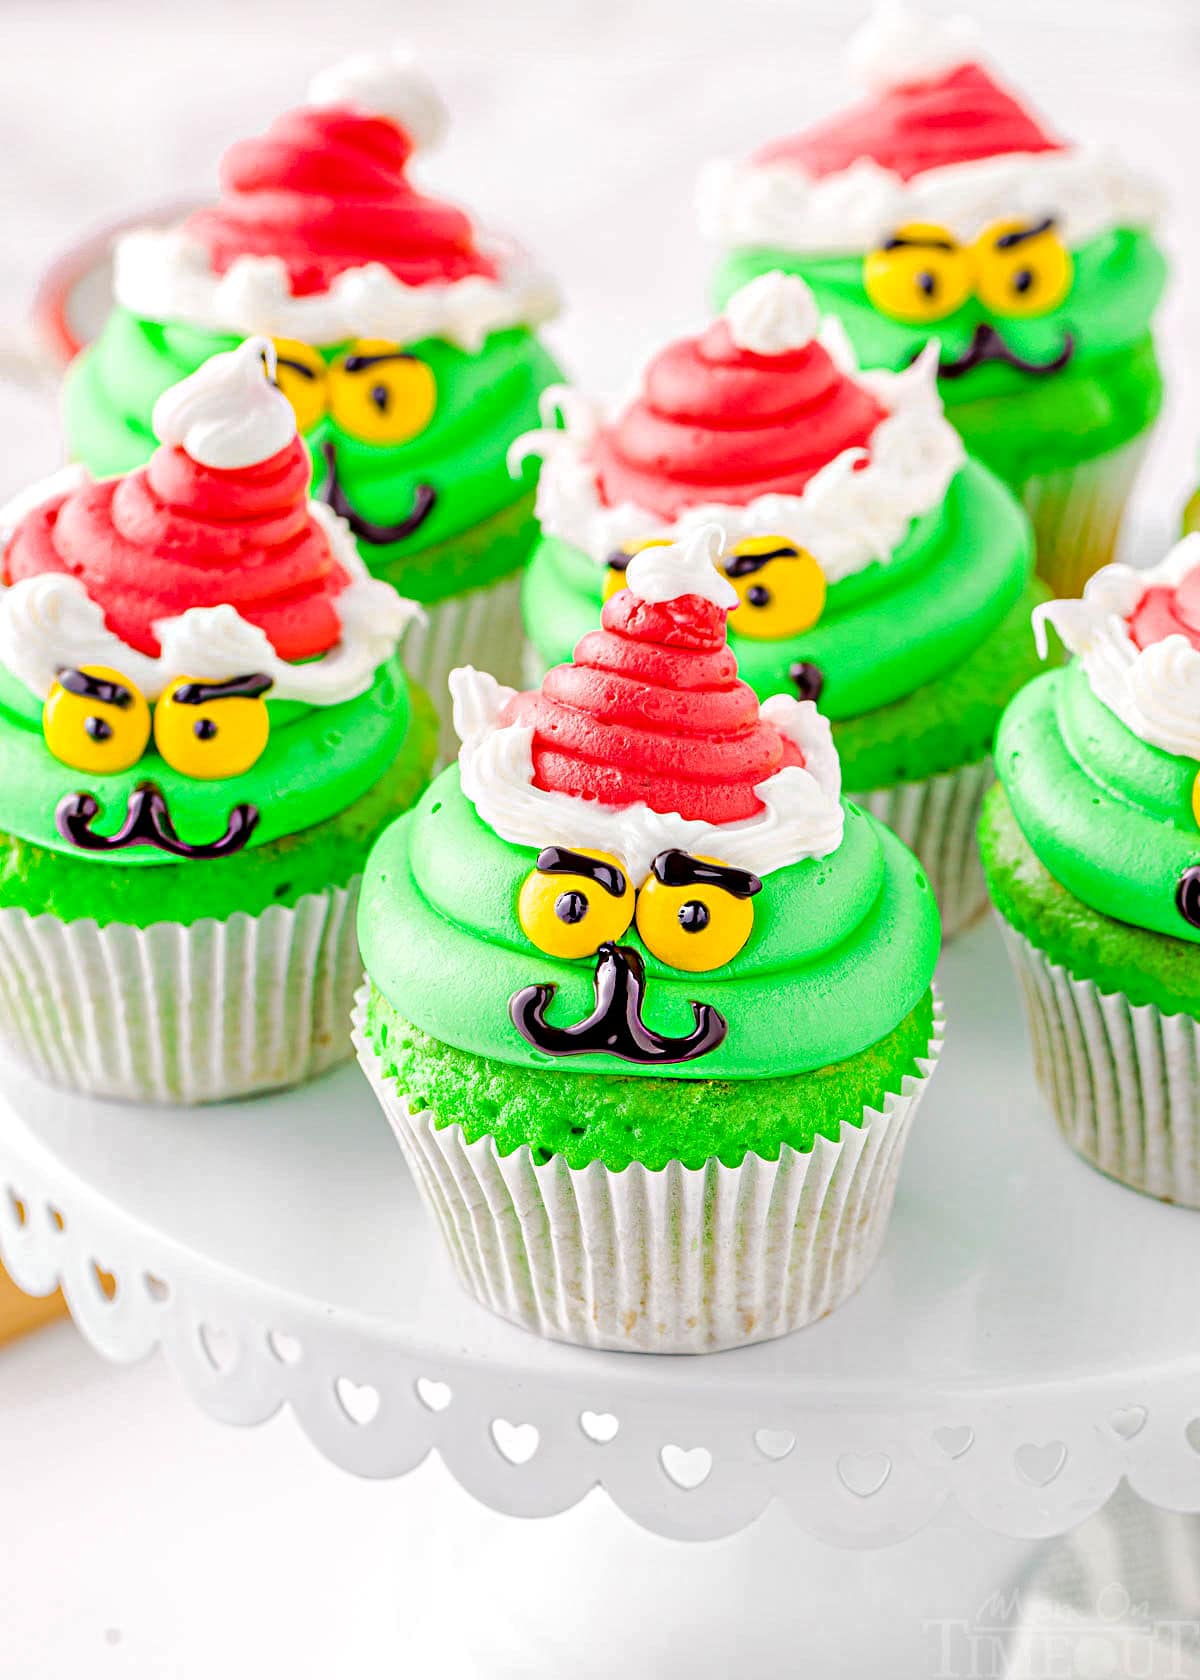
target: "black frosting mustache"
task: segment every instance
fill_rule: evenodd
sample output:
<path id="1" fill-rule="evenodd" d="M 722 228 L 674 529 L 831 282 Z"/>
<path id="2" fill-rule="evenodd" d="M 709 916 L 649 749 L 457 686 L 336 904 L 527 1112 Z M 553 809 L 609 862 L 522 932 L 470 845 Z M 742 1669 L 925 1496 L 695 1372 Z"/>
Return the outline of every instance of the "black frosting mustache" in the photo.
<path id="1" fill-rule="evenodd" d="M 421 482 L 415 486 L 412 510 L 400 520 L 386 524 L 369 520 L 355 509 L 342 486 L 338 472 L 336 449 L 332 441 L 326 440 L 321 447 L 327 474 L 325 486 L 320 495 L 336 515 L 346 520 L 356 538 L 378 547 L 401 541 L 410 536 L 421 526 L 432 512 L 437 500 L 436 489 L 427 483 Z"/>
<path id="2" fill-rule="evenodd" d="M 942 358 L 939 364 L 939 377 L 949 379 L 961 377 L 976 367 L 989 362 L 1001 363 L 1023 373 L 1034 376 L 1050 375 L 1064 369 L 1072 358 L 1075 350 L 1075 339 L 1070 330 L 1064 333 L 1061 347 L 1054 357 L 1045 362 L 1033 362 L 1011 350 L 995 327 L 987 323 L 979 323 L 975 328 L 969 345 L 958 357 Z"/>
<path id="3" fill-rule="evenodd" d="M 724 1017 L 709 1004 L 691 1002 L 695 1026 L 691 1032 L 678 1038 L 660 1034 L 642 1021 L 641 1008 L 645 993 L 645 966 L 637 950 L 606 942 L 599 947 L 594 977 L 595 1009 L 586 1019 L 564 1029 L 548 1024 L 544 1013 L 558 988 L 550 984 L 531 985 L 518 990 L 509 1001 L 510 1017 L 520 1033 L 535 1049 L 554 1056 L 606 1053 L 639 1064 L 676 1064 L 697 1059 L 718 1047 L 729 1031 Z"/>
<path id="4" fill-rule="evenodd" d="M 94 853 L 115 851 L 138 845 L 150 845 L 175 857 L 191 859 L 223 858 L 239 852 L 248 842 L 258 822 L 259 810 L 251 804 L 241 803 L 231 810 L 224 835 L 213 841 L 194 845 L 178 838 L 164 795 L 153 782 L 142 782 L 130 795 L 124 820 L 114 835 L 97 834 L 91 826 L 99 812 L 98 801 L 88 792 L 79 792 L 62 797 L 54 815 L 59 834 L 74 846 Z"/>

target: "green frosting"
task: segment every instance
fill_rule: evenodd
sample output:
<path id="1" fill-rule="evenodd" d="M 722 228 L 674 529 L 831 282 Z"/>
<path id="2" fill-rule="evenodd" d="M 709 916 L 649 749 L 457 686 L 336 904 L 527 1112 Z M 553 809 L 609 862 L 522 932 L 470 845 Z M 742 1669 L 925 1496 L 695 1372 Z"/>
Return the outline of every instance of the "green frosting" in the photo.
<path id="1" fill-rule="evenodd" d="M 940 774 L 978 761 L 991 752 L 998 721 L 1011 697 L 1042 670 L 1031 627 L 1031 613 L 1050 593 L 1037 578 L 1030 583 L 998 627 L 965 660 L 949 672 L 887 707 L 832 724 L 833 738 L 842 765 L 844 785 L 851 793 L 886 788 Z"/>
<path id="2" fill-rule="evenodd" d="M 233 807 L 247 802 L 260 812 L 247 851 L 321 823 L 360 799 L 393 765 L 409 732 L 410 700 L 399 661 L 394 657 L 379 668 L 372 686 L 358 698 L 328 707 L 266 702 L 273 722 L 268 743 L 259 760 L 245 774 L 219 780 L 200 780 L 175 771 L 151 746 L 136 764 L 120 774 L 100 775 L 72 768 L 53 756 L 44 742 L 38 701 L 5 672 L 0 683 L 0 831 L 83 862 L 83 855 L 57 830 L 54 812 L 63 796 L 79 792 L 90 793 L 101 809 L 91 827 L 96 834 L 113 834 L 122 826 L 131 793 L 143 782 L 152 781 L 162 792 L 178 837 L 192 846 L 215 840 L 224 833 Z M 137 845 L 110 852 L 87 853 L 84 866 L 93 871 L 152 867 L 158 874 L 177 860 L 156 847 Z"/>
<path id="3" fill-rule="evenodd" d="M 430 700 L 414 687 L 410 723 L 399 750 L 372 785 L 343 810 L 307 828 L 249 848 L 226 859 L 163 860 L 163 866 L 152 870 L 121 862 L 121 852 L 99 872 L 90 856 L 70 855 L 0 832 L 0 908 L 19 908 L 34 916 L 46 913 L 68 922 L 87 918 L 142 927 L 166 921 L 188 925 L 202 918 L 224 919 L 240 911 L 254 916 L 273 903 L 287 906 L 333 885 L 346 885 L 362 871 L 371 844 L 386 825 L 411 806 L 427 782 L 436 754 L 437 722 Z"/>
<path id="4" fill-rule="evenodd" d="M 418 484 L 430 484 L 437 493 L 433 511 L 410 538 L 391 544 L 358 543 L 366 564 L 415 599 L 432 600 L 486 583 L 523 562 L 527 543 L 512 540 L 459 551 L 453 541 L 485 522 L 498 521 L 519 505 L 524 528 L 529 489 L 510 478 L 506 463 L 507 448 L 518 435 L 538 425 L 538 395 L 560 375 L 554 362 L 529 329 L 516 328 L 493 334 L 475 355 L 436 338 L 405 347 L 429 365 L 439 395 L 434 416 L 422 433 L 400 445 L 382 447 L 352 438 L 326 415 L 305 438 L 317 463 L 316 482 L 324 484 L 323 444 L 335 445 L 339 483 L 356 513 L 375 523 L 391 524 L 410 513 Z M 68 371 L 65 389 L 65 421 L 69 452 L 99 476 L 124 472 L 147 461 L 155 445 L 149 422 L 155 399 L 217 351 L 233 347 L 237 337 L 144 320 L 117 307 L 97 340 Z M 327 362 L 347 347 L 343 344 L 319 348 Z M 436 564 L 437 555 L 455 561 L 447 566 Z"/>
<path id="5" fill-rule="evenodd" d="M 742 676 L 762 699 L 777 693 L 796 694 L 789 670 L 796 661 L 814 662 L 826 678 L 819 705 L 832 721 L 847 787 L 866 790 L 948 769 L 984 756 L 1003 705 L 1036 667 L 1028 614 L 1040 595 L 1034 594 L 1032 544 L 1027 520 L 1009 493 L 983 466 L 969 462 L 953 480 L 942 505 L 916 520 L 888 563 L 876 562 L 830 586 L 822 619 L 802 635 L 771 641 L 740 636 L 731 624 L 728 635 Z M 599 621 L 604 567 L 558 538 L 545 537 L 538 546 L 523 585 L 523 609 L 528 636 L 546 667 L 569 659 L 577 640 Z"/>
<path id="6" fill-rule="evenodd" d="M 1049 361 L 1060 349 L 1067 330 L 1074 336 L 1076 351 L 1065 370 L 1048 376 L 1033 376 L 993 361 L 940 384 L 948 415 L 971 450 L 1011 485 L 1018 486 L 1033 474 L 1071 467 L 1117 448 L 1150 426 L 1161 406 L 1162 381 L 1148 331 L 1167 276 L 1164 256 L 1148 232 L 1117 228 L 1073 251 L 1074 275 L 1070 292 L 1054 310 L 1032 318 L 1000 317 L 984 309 L 975 296 L 946 318 L 923 326 L 900 322 L 879 313 L 864 289 L 862 257 L 821 257 L 775 249 L 749 248 L 731 253 L 719 267 L 714 287 L 720 304 L 755 275 L 775 269 L 800 274 L 814 290 L 822 310 L 841 319 L 863 366 L 902 369 L 931 336 L 941 340 L 944 358 L 962 354 L 980 322 L 994 326 L 1014 353 L 1031 361 Z"/>
<path id="7" fill-rule="evenodd" d="M 905 1076 L 919 1074 L 934 1032 L 931 992 L 883 1039 L 848 1060 L 804 1074 L 748 1082 L 580 1075 L 566 1082 L 550 1072 L 519 1067 L 448 1046 L 415 1028 L 372 986 L 368 1002 L 366 1034 L 388 1076 L 414 1110 L 429 1108 L 439 1126 L 460 1123 L 468 1142 L 492 1135 L 502 1156 L 528 1143 L 536 1163 L 557 1155 L 576 1170 L 597 1159 L 615 1173 L 636 1161 L 655 1171 L 676 1160 L 695 1170 L 714 1158 L 736 1168 L 748 1152 L 774 1161 L 783 1145 L 807 1153 L 820 1135 L 836 1143 L 845 1124 L 860 1126 L 865 1108 L 881 1109 L 888 1092 L 900 1093 Z"/>
<path id="8" fill-rule="evenodd" d="M 1095 697 L 1081 664 L 1076 663 L 1038 678 L 1016 696 L 1002 720 L 996 742 L 996 767 L 1020 829 L 1042 865 L 1066 891 L 1100 914 L 1190 944 L 1200 943 L 1200 930 L 1187 923 L 1175 904 L 1176 889 L 1183 870 L 1200 862 L 1200 835 L 1191 802 L 1197 763 L 1151 747 L 1134 735 Z"/>
<path id="9" fill-rule="evenodd" d="M 927 880 L 910 852 L 868 814 L 847 805 L 844 840 L 833 856 L 800 862 L 767 875 L 755 902 L 751 937 L 731 963 L 705 974 L 681 974 L 649 953 L 632 927 L 621 941 L 643 956 L 647 983 L 642 1018 L 651 1029 L 675 1037 L 693 1028 L 692 1000 L 710 1003 L 729 1023 L 726 1039 L 700 1060 L 665 1068 L 624 1062 L 602 1052 L 554 1059 L 534 1050 L 511 1023 L 507 1002 L 524 986 L 546 984 L 558 988 L 546 1015 L 551 1024 L 567 1026 L 592 1014 L 594 960 L 566 961 L 543 955 L 526 937 L 516 916 L 519 888 L 536 863 L 536 849 L 508 844 L 487 828 L 461 792 L 456 765 L 437 778 L 414 812 L 388 829 L 371 856 L 364 882 L 358 931 L 365 965 L 373 983 L 402 1017 L 439 1042 L 500 1062 L 566 1075 L 597 1072 L 656 1078 L 742 1080 L 803 1073 L 848 1059 L 884 1038 L 915 1008 L 928 989 L 939 950 L 939 918 Z"/>
<path id="10" fill-rule="evenodd" d="M 1151 1004 L 1167 1014 L 1184 1013 L 1200 1019 L 1200 950 L 1185 939 L 1130 926 L 1089 908 L 1056 880 L 1031 848 L 1017 822 L 1003 785 L 996 785 L 986 797 L 980 827 L 981 857 L 990 894 L 999 913 L 1052 961 L 1080 979 L 1093 981 L 1103 993 L 1122 993 L 1135 1005 Z"/>

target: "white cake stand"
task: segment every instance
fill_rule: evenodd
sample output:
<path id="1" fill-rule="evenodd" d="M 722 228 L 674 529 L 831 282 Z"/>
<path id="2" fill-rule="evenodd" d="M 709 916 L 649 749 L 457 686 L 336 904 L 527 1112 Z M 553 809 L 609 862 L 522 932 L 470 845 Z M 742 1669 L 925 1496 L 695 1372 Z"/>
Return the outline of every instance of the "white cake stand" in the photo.
<path id="1" fill-rule="evenodd" d="M 835 1586 L 862 1580 L 843 1549 L 894 1547 L 926 1572 L 938 1548 L 974 1590 L 1013 1566 L 1023 1542 L 1066 1533 L 1104 1505 L 1123 1480 L 1147 1503 L 1177 1512 L 1200 1512 L 1200 1215 L 1151 1202 L 1096 1175 L 1062 1144 L 1033 1085 L 1015 993 L 994 926 L 982 925 L 950 948 L 940 975 L 949 1018 L 946 1056 L 917 1122 L 883 1259 L 858 1297 L 823 1323 L 781 1342 L 694 1360 L 603 1354 L 540 1341 L 494 1318 L 459 1291 L 390 1134 L 358 1070 L 350 1066 L 299 1093 L 203 1110 L 138 1109 L 60 1094 L 4 1065 L 0 1070 L 0 1253 L 17 1283 L 36 1295 L 62 1283 L 75 1320 L 103 1355 L 133 1361 L 158 1346 L 198 1404 L 225 1422 L 257 1423 L 289 1405 L 309 1438 L 336 1465 L 367 1478 L 401 1477 L 435 1449 L 460 1484 L 493 1512 L 529 1517 L 566 1511 L 598 1486 L 651 1536 L 702 1541 L 750 1530 L 743 1549 L 661 1547 L 637 1591 L 621 1569 L 620 1592 L 655 1594 L 670 1577 L 680 1628 L 672 1650 L 683 1664 L 694 1619 L 680 1599 L 716 1591 L 705 1556 L 719 1556 L 719 1579 L 793 1584 L 770 1644 L 822 1621 Z M 494 1518 L 487 1521 L 493 1580 L 518 1567 L 519 1541 L 497 1564 Z M 712 1631 L 695 1634 L 691 1674 L 711 1673 Z M 611 1546 L 584 1566 L 593 1584 L 618 1567 Z M 859 1623 L 896 1611 L 858 1596 Z M 796 1597 L 797 1567 L 816 1598 Z M 552 1546 L 555 1569 L 570 1571 L 562 1546 Z M 630 1536 L 628 1556 L 650 1543 Z"/>

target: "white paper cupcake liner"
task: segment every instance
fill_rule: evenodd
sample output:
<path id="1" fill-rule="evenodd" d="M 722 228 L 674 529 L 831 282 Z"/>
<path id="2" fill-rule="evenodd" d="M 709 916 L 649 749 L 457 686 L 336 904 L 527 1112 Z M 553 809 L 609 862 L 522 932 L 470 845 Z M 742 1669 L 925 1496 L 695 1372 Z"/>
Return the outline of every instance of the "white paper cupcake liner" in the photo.
<path id="1" fill-rule="evenodd" d="M 983 798 L 995 777 L 991 757 L 917 781 L 899 783 L 892 787 L 864 792 L 848 791 L 846 797 L 866 810 L 892 830 L 917 855 L 929 879 L 941 912 L 944 941 L 965 929 L 983 913 L 988 901 L 976 837 Z"/>
<path id="2" fill-rule="evenodd" d="M 879 1110 L 865 1109 L 862 1127 L 845 1125 L 838 1144 L 819 1136 L 808 1154 L 784 1147 L 777 1162 L 750 1155 L 735 1169 L 712 1160 L 697 1170 L 673 1163 L 655 1172 L 635 1163 L 617 1174 L 597 1161 L 573 1170 L 559 1156 L 537 1166 L 527 1145 L 503 1157 L 488 1136 L 469 1144 L 457 1123 L 437 1127 L 429 1111 L 411 1112 L 364 1033 L 365 987 L 354 1011 L 354 1041 L 362 1064 L 448 1247 L 462 1285 L 493 1312 L 539 1335 L 591 1347 L 640 1352 L 703 1353 L 778 1337 L 831 1313 L 859 1287 L 878 1255 L 890 1216 L 899 1168 L 911 1121 L 941 1052 L 941 1010 L 920 1076 L 907 1076 Z"/>
<path id="3" fill-rule="evenodd" d="M 1023 997 L 1038 1082 L 1069 1145 L 1102 1172 L 1146 1194 L 1191 1207 L 1200 1207 L 1200 1022 L 1185 1014 L 1166 1015 L 1153 1005 L 1133 1005 L 1123 993 L 1102 993 L 1093 981 L 1079 980 L 1050 959 L 1001 917 L 1001 924 Z"/>
<path id="4" fill-rule="evenodd" d="M 425 622 L 414 622 L 405 633 L 402 653 L 407 671 L 431 698 L 439 717 L 438 763 L 444 764 L 456 756 L 459 742 L 453 729 L 448 684 L 450 671 L 467 663 L 490 672 L 503 684 L 518 687 L 522 680 L 525 642 L 520 606 L 522 570 L 518 570 L 485 587 L 470 590 L 424 606 Z"/>
<path id="5" fill-rule="evenodd" d="M 350 1056 L 349 1015 L 362 974 L 354 924 L 361 877 L 348 885 L 304 896 L 293 906 L 272 905 L 256 916 L 239 912 L 225 920 L 205 919 L 189 925 L 165 922 L 147 928 L 36 916 L 14 908 L 0 909 L 0 1038 L 40 1076 L 57 1085 L 126 1100 L 197 1104 L 298 1084 Z"/>
<path id="6" fill-rule="evenodd" d="M 1030 477 L 1018 491 L 1035 528 L 1038 572 L 1058 597 L 1079 597 L 1087 580 L 1099 569 L 1113 560 L 1126 505 L 1149 445 L 1149 431 L 1117 449 L 1068 469 Z"/>

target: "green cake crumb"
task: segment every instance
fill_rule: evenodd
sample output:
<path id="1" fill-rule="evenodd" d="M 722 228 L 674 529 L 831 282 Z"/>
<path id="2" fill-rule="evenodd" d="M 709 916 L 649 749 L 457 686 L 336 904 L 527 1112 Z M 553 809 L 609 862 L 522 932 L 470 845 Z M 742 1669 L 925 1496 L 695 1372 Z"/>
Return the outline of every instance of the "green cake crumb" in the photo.
<path id="1" fill-rule="evenodd" d="M 560 1155 L 569 1167 L 582 1168 L 595 1159 L 617 1173 L 636 1160 L 654 1171 L 677 1159 L 687 1168 L 698 1168 L 714 1157 L 733 1168 L 750 1152 L 773 1161 L 784 1143 L 800 1152 L 810 1151 L 818 1135 L 837 1142 L 843 1124 L 860 1125 L 865 1107 L 881 1108 L 887 1092 L 899 1092 L 904 1076 L 918 1074 L 917 1059 L 926 1055 L 933 1032 L 932 992 L 885 1038 L 848 1060 L 798 1076 L 732 1081 L 642 1077 L 531 1070 L 466 1052 L 433 1039 L 409 1022 L 372 985 L 365 1029 L 383 1070 L 414 1110 L 430 1109 L 439 1128 L 458 1121 L 469 1143 L 490 1134 L 503 1156 L 528 1143 L 537 1164 Z"/>

